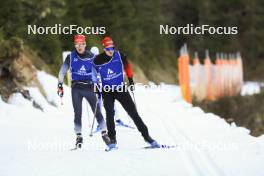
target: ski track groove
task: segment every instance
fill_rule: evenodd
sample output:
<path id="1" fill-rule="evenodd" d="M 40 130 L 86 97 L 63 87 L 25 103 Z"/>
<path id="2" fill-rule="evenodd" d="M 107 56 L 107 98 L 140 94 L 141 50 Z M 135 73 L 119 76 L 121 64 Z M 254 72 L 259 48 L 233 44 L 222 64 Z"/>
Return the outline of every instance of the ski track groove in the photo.
<path id="1" fill-rule="evenodd" d="M 180 157 L 185 164 L 185 165 L 190 176 L 204 176 L 203 172 L 202 171 L 198 164 L 194 161 L 193 156 L 189 154 L 185 151 L 179 151 Z M 177 142 L 179 138 L 177 137 L 172 133 L 168 129 L 166 124 L 164 124 L 164 120 L 163 122 L 159 116 L 158 118 L 156 113 L 154 116 L 154 117 L 160 121 L 163 127 L 173 141 L 177 144 Z M 152 109 L 148 107 L 148 110 L 149 108 L 151 113 L 152 111 Z M 181 138 L 183 137 L 181 136 L 180 136 Z"/>
<path id="2" fill-rule="evenodd" d="M 211 157 L 200 149 L 196 148 L 196 152 L 192 151 L 189 154 L 187 150 L 182 152 L 186 157 L 189 161 L 188 162 L 182 154 L 180 158 L 184 159 L 185 163 L 188 163 L 187 167 L 196 171 L 195 175 L 203 176 L 205 175 L 224 176 L 226 175 L 217 165 Z M 165 121 L 162 121 L 160 117 L 162 115 L 158 112 L 152 111 L 155 109 L 149 108 L 151 111 L 149 112 L 155 112 L 155 117 L 158 118 L 161 123 L 165 128 L 166 129 L 170 129 L 170 130 L 166 130 L 169 135 L 175 140 L 173 141 L 177 141 L 177 138 L 173 133 L 169 132 L 172 128 L 175 132 L 175 129 L 179 135 L 183 140 L 183 141 L 188 142 L 194 145 L 195 144 L 191 139 L 191 138 L 187 136 L 179 126 L 180 125 L 173 124 L 173 125 L 166 122 L 166 120 L 170 119 L 171 120 L 170 116 L 164 111 L 162 117 L 166 116 L 167 117 Z M 198 162 L 196 158 L 198 153 L 198 155 L 203 164 L 199 164 L 199 160 Z M 204 168 L 208 171 L 204 173 Z M 191 176 L 194 173 L 190 173 Z M 207 167 L 202 167 L 202 166 L 206 166 Z"/>
<path id="3" fill-rule="evenodd" d="M 222 176 L 226 176 L 227 174 L 221 169 L 220 168 L 212 158 L 210 154 L 209 153 L 205 153 L 205 151 L 203 151 L 200 149 L 196 151 L 198 152 L 200 156 L 204 157 L 205 161 L 207 164 L 208 165 L 214 166 L 213 167 L 218 175 Z M 187 135 L 186 134 L 182 129 L 180 126 L 175 123 L 176 129 L 176 131 L 180 132 L 190 143 L 194 144 L 193 140 Z M 166 115 L 168 117 L 169 117 L 167 113 Z M 190 113 L 189 111 L 188 113 Z"/>
<path id="4" fill-rule="evenodd" d="M 200 149 L 199 148 L 195 148 L 197 149 L 195 153 L 197 153 L 199 156 L 201 160 L 207 167 L 206 167 L 209 172 L 211 172 L 211 174 L 209 175 L 224 176 L 226 175 L 218 166 L 215 162 L 210 156 L 208 153 L 206 153 Z M 195 144 L 191 138 L 183 131 L 181 127 L 175 123 L 173 129 L 177 131 L 180 134 L 186 139 L 186 141 L 190 142 L 191 144 Z M 169 117 L 167 113 L 166 116 L 167 117 Z M 205 173 L 206 175 L 209 173 Z M 172 126 L 171 123 L 170 126 Z"/>

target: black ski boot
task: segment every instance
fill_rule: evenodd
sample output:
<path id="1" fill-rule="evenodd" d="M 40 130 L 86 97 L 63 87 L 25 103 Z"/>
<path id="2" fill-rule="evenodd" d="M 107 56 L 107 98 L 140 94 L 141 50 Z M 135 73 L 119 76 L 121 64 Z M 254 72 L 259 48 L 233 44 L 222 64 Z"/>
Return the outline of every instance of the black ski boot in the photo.
<path id="1" fill-rule="evenodd" d="M 76 141 L 76 145 L 75 143 L 76 148 L 81 148 L 83 143 L 83 138 L 81 134 L 79 132 L 77 135 Z"/>
<path id="2" fill-rule="evenodd" d="M 109 145 L 111 142 L 110 138 L 108 137 L 107 130 L 106 132 L 105 130 L 101 132 L 102 138 L 106 145 Z"/>
<path id="3" fill-rule="evenodd" d="M 107 152 L 114 150 L 118 148 L 117 146 L 117 142 L 115 138 L 114 139 L 110 139 L 110 143 L 108 144 L 106 149 L 104 150 Z"/>
<path id="4" fill-rule="evenodd" d="M 148 136 L 144 138 L 146 142 L 150 144 L 151 148 L 159 148 L 162 146 L 160 144 L 149 136 Z"/>
<path id="5" fill-rule="evenodd" d="M 151 143 L 155 140 L 153 139 L 149 136 L 145 137 L 144 136 L 144 140 L 148 143 Z"/>

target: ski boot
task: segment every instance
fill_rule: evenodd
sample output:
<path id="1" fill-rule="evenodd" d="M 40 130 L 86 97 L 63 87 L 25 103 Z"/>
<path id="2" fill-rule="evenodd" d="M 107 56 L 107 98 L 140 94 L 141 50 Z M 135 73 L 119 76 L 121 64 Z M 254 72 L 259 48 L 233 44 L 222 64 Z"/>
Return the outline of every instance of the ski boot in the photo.
<path id="1" fill-rule="evenodd" d="M 83 138 L 81 134 L 79 132 L 77 135 L 75 147 L 77 148 L 81 148 L 83 143 Z"/>
<path id="2" fill-rule="evenodd" d="M 108 144 L 106 149 L 104 150 L 108 152 L 109 151 L 114 150 L 118 148 L 117 145 L 116 139 L 111 139 L 109 144 Z"/>
<path id="3" fill-rule="evenodd" d="M 106 130 L 103 130 L 101 133 L 103 141 L 104 141 L 106 145 L 109 145 L 111 142 L 110 138 L 109 138 Z"/>
<path id="4" fill-rule="evenodd" d="M 153 148 L 159 148 L 162 146 L 160 144 L 149 136 L 145 138 L 145 141 L 150 144 L 150 147 Z"/>

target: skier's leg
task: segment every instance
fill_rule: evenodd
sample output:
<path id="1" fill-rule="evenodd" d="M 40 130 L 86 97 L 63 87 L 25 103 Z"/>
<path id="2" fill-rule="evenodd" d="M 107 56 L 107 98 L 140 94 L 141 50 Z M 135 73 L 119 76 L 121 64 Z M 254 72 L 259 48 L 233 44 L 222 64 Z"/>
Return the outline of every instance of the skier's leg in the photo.
<path id="1" fill-rule="evenodd" d="M 74 111 L 74 130 L 76 134 L 81 134 L 82 130 L 82 119 L 81 121 L 82 113 L 82 98 L 83 98 L 80 93 L 80 90 L 76 88 L 73 87 L 71 93 L 72 91 L 72 103 Z"/>
<path id="2" fill-rule="evenodd" d="M 116 133 L 115 129 L 114 114 L 115 114 L 114 107 L 114 102 L 115 100 L 112 92 L 105 92 L 107 93 L 103 93 L 104 105 L 106 112 L 106 121 L 108 133 L 108 135 L 112 142 L 116 143 Z"/>
<path id="3" fill-rule="evenodd" d="M 103 116 L 101 112 L 101 109 L 95 93 L 89 90 L 87 91 L 88 90 L 83 90 L 82 95 L 83 93 L 83 95 L 89 103 L 94 114 L 95 113 L 97 114 L 95 114 L 98 125 L 99 123 L 100 129 L 105 129 L 106 127 L 105 122 Z M 96 105 L 97 102 L 97 107 Z M 96 109 L 96 112 L 95 111 Z"/>
<path id="4" fill-rule="evenodd" d="M 116 123 L 122 125 L 124 124 L 121 120 L 119 116 L 118 115 L 118 111 L 116 106 L 117 106 L 115 102 L 114 104 L 114 109 L 115 113 L 114 118 Z"/>
<path id="5" fill-rule="evenodd" d="M 101 112 L 101 110 L 99 102 L 97 100 L 96 94 L 91 90 L 84 90 L 83 89 L 82 94 L 86 99 L 89 103 L 92 109 L 93 113 L 95 113 L 95 117 L 98 123 L 99 127 L 99 128 L 101 131 L 102 138 L 103 140 L 106 144 L 107 146 L 110 142 L 110 140 L 107 134 L 106 125 L 105 121 Z M 96 104 L 97 102 L 97 106 Z"/>
<path id="6" fill-rule="evenodd" d="M 147 142 L 152 143 L 153 141 L 153 140 L 149 135 L 148 129 L 147 127 L 140 116 L 139 115 L 137 111 L 134 103 L 131 96 L 130 96 L 129 92 L 120 92 L 116 94 L 116 98 L 121 104 L 128 114 L 131 117 L 139 131 L 140 131 L 143 137 Z"/>

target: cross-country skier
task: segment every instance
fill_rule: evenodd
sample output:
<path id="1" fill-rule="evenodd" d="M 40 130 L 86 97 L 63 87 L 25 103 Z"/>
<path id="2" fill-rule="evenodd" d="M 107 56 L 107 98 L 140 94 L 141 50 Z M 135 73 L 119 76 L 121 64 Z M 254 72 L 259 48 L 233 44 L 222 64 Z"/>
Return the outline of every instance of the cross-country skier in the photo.
<path id="1" fill-rule="evenodd" d="M 70 68 L 71 76 L 71 81 L 72 85 L 71 87 L 72 101 L 74 112 L 74 130 L 77 136 L 76 141 L 76 148 L 80 148 L 83 142 L 82 131 L 82 119 L 81 121 L 82 113 L 82 101 L 84 97 L 89 103 L 92 109 L 95 114 L 97 122 L 100 126 L 101 131 L 104 142 L 107 144 L 109 143 L 109 139 L 107 136 L 105 121 L 101 113 L 100 105 L 96 106 L 96 103 L 98 103 L 96 94 L 93 91 L 93 86 L 96 81 L 96 73 L 93 66 L 93 60 L 95 56 L 88 50 L 86 50 L 86 39 L 84 35 L 74 35 L 74 42 L 75 50 L 70 53 L 67 57 L 60 69 L 58 79 L 58 95 L 62 97 L 64 92 L 63 91 L 63 83 L 65 75 Z"/>
<path id="2" fill-rule="evenodd" d="M 125 88 L 125 80 L 124 71 L 128 78 L 130 87 L 134 88 L 133 74 L 131 66 L 125 54 L 122 53 L 115 49 L 113 40 L 109 37 L 105 37 L 102 41 L 102 44 L 104 48 L 104 53 L 99 54 L 94 60 L 94 63 L 96 70 L 100 76 L 103 88 L 102 89 L 102 96 L 104 101 L 104 105 L 106 112 L 106 119 L 107 125 L 108 135 L 111 141 L 112 142 L 108 145 L 109 149 L 116 148 L 117 141 L 116 140 L 116 135 L 114 117 L 115 112 L 114 109 L 114 104 L 115 100 L 118 100 L 131 118 L 142 135 L 145 141 L 149 143 L 153 148 L 160 147 L 160 146 L 155 140 L 150 137 L 147 126 L 144 123 L 142 119 L 139 115 L 137 111 L 136 107 L 127 89 L 123 89 L 123 91 L 120 91 L 120 88 Z"/>
<path id="3" fill-rule="evenodd" d="M 118 116 L 118 112 L 116 106 L 116 104 L 114 105 L 115 117 L 114 116 L 116 124 L 122 126 L 126 127 L 131 128 L 133 129 L 134 128 L 124 123 Z M 90 51 L 96 56 L 100 54 L 99 52 L 99 48 L 95 46 L 91 47 Z M 97 125 L 97 127 L 95 131 L 96 132 L 100 131 L 100 125 Z M 101 84 L 100 78 L 100 76 L 98 79 Z M 101 98 L 101 96 L 98 97 Z"/>

